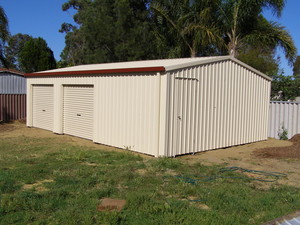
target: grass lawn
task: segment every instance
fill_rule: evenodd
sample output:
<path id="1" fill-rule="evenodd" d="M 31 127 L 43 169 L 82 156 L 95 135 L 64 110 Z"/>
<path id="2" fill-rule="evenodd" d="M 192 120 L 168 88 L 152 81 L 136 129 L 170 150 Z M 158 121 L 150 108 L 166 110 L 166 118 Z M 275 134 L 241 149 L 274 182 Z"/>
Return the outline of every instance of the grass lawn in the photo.
<path id="1" fill-rule="evenodd" d="M 293 187 L 283 186 L 273 183 L 266 188 L 264 182 L 254 181 L 237 172 L 220 172 L 221 166 L 204 166 L 198 163 L 189 166 L 179 159 L 155 158 L 146 159 L 138 155 L 127 152 L 102 151 L 63 143 L 53 138 L 31 138 L 23 136 L 12 138 L 0 138 L 0 224 L 134 224 L 138 225 L 159 224 L 260 224 L 300 209 L 300 189 Z M 96 210 L 103 197 L 116 198 L 126 200 L 125 208 L 120 212 L 101 212 Z M 179 179 L 176 175 L 184 177 L 200 178 L 200 180 Z"/>

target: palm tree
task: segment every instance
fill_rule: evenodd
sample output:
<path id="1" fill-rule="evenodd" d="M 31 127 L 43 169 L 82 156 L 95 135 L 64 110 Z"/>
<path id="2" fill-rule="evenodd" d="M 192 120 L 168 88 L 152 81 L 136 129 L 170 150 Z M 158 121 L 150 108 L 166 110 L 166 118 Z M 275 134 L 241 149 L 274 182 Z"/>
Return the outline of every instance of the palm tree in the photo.
<path id="1" fill-rule="evenodd" d="M 5 67 L 6 65 L 4 54 L 4 46 L 6 41 L 7 41 L 9 36 L 8 21 L 7 17 L 3 8 L 3 7 L 0 6 L 0 60 Z"/>
<path id="2" fill-rule="evenodd" d="M 285 0 L 257 0 L 255 1 L 251 0 L 225 0 L 219 9 L 220 9 L 219 26 L 223 31 L 225 44 L 227 47 L 227 52 L 234 57 L 237 57 L 239 53 L 249 46 L 266 46 L 266 48 L 272 48 L 281 47 L 285 53 L 287 59 L 292 64 L 296 56 L 296 48 L 291 36 L 285 28 L 285 27 L 275 22 L 266 20 L 262 15 L 263 8 L 267 8 L 271 9 L 274 15 L 280 16 L 285 4 Z"/>
<path id="3" fill-rule="evenodd" d="M 296 55 L 296 48 L 291 36 L 285 28 L 278 23 L 266 20 L 262 15 L 262 11 L 266 8 L 272 10 L 273 14 L 279 17 L 285 5 L 285 0 L 184 0 L 153 0 L 151 7 L 152 11 L 157 15 L 157 19 L 162 21 L 164 19 L 170 27 L 170 29 L 165 29 L 159 34 L 162 36 L 167 36 L 177 40 L 175 49 L 187 48 L 191 57 L 207 53 L 214 54 L 229 54 L 236 58 L 239 53 L 243 52 L 251 46 L 255 47 L 260 46 L 269 50 L 281 47 L 285 53 L 286 57 L 292 65 Z M 172 32 L 169 34 L 165 31 Z"/>
<path id="4" fill-rule="evenodd" d="M 200 54 L 203 55 L 208 47 L 216 46 L 220 47 L 222 43 L 222 38 L 217 27 L 216 20 L 216 8 L 220 1 L 218 0 L 204 0 L 200 1 L 182 0 L 181 1 L 175 0 L 154 0 L 151 4 L 151 9 L 161 24 L 163 19 L 171 27 L 168 31 L 172 34 L 163 34 L 164 36 L 169 35 L 172 39 L 177 38 L 175 49 L 179 48 L 180 56 L 185 56 L 183 52 L 185 48 L 189 51 L 189 56 L 194 57 Z"/>

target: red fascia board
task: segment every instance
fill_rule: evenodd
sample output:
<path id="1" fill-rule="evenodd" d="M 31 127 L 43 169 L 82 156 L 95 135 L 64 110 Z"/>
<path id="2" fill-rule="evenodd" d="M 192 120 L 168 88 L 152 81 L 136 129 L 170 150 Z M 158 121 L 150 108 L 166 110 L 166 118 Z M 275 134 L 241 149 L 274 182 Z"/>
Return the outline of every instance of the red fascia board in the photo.
<path id="1" fill-rule="evenodd" d="M 75 71 L 71 71 L 51 72 L 31 73 L 26 73 L 25 75 L 26 77 L 33 76 L 68 76 L 72 75 L 74 76 L 79 75 L 98 74 L 103 74 L 122 73 L 128 73 L 147 72 L 165 72 L 165 68 L 163 67 L 145 67 L 141 68 L 134 68 L 114 69 L 94 70 Z"/>
<path id="2" fill-rule="evenodd" d="M 7 72 L 19 75 L 24 76 L 24 73 L 20 71 L 12 69 L 0 68 L 0 72 Z"/>

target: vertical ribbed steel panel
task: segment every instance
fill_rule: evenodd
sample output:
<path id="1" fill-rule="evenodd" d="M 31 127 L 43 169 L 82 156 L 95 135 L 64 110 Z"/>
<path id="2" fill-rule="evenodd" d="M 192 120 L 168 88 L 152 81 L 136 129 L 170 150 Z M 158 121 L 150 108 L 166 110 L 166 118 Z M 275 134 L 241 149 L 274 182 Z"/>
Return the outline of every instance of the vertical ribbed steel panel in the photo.
<path id="1" fill-rule="evenodd" d="M 288 102 L 276 101 L 272 101 L 270 102 L 269 119 L 269 137 L 279 139 L 279 133 L 282 133 L 282 127 L 287 130 L 287 134 L 288 138 L 292 137 L 296 134 L 300 134 L 300 103 L 298 102 Z"/>
<path id="2" fill-rule="evenodd" d="M 32 96 L 33 100 L 32 111 L 32 119 L 33 123 L 32 126 L 48 130 L 53 130 L 53 125 L 54 115 L 53 110 L 54 112 L 54 96 L 53 85 L 34 85 L 32 88 Z"/>
<path id="3" fill-rule="evenodd" d="M 167 133 L 166 155 L 171 156 L 226 147 L 263 140 L 267 138 L 269 94 L 270 88 L 270 81 L 242 66 L 229 60 L 228 61 L 218 62 L 176 71 L 169 74 L 171 78 L 168 89 L 169 104 L 167 110 L 169 116 L 167 124 Z"/>
<path id="4" fill-rule="evenodd" d="M 154 156 L 164 155 L 171 156 L 219 148 L 262 140 L 267 138 L 267 129 L 270 81 L 231 60 L 227 60 L 198 66 L 194 66 L 162 74 L 157 73 L 107 74 L 88 76 L 28 78 L 27 83 L 28 118 L 27 125 L 32 127 L 32 107 L 33 103 L 32 90 L 33 85 L 53 85 L 54 89 L 53 117 L 53 133 L 63 133 L 63 87 L 67 85 L 94 85 L 93 142 L 129 149 Z"/>
<path id="5" fill-rule="evenodd" d="M 26 117 L 26 95 L 24 94 L 0 94 L 0 121 L 22 120 L 27 118 Z"/>
<path id="6" fill-rule="evenodd" d="M 26 94 L 26 80 L 23 76 L 19 75 L 12 74 L 7 72 L 8 73 L 0 73 L 0 94 Z"/>
<path id="7" fill-rule="evenodd" d="M 96 133 L 94 142 L 102 143 L 118 147 L 132 150 L 152 155 L 157 155 L 158 141 L 159 117 L 158 112 L 159 108 L 159 83 L 156 75 L 146 75 L 142 76 L 136 75 L 127 75 L 123 76 L 104 76 L 96 80 L 95 94 L 98 103 L 97 118 L 96 126 L 99 128 Z"/>
<path id="8" fill-rule="evenodd" d="M 80 137 L 93 140 L 93 134 L 94 112 L 93 107 L 94 109 L 94 91 L 93 86 L 64 86 L 63 114 L 63 133 Z"/>
<path id="9" fill-rule="evenodd" d="M 31 107 L 32 103 L 32 85 L 45 85 L 50 84 L 54 86 L 54 111 L 53 115 L 54 119 L 53 132 L 63 134 L 63 93 L 62 89 L 64 85 L 94 85 L 94 96 L 93 139 L 94 142 L 132 150 L 143 153 L 158 156 L 159 136 L 165 136 L 158 133 L 160 124 L 164 124 L 165 115 L 160 116 L 160 101 L 162 106 L 166 103 L 166 98 L 160 99 L 166 91 L 166 76 L 160 76 L 150 73 L 148 74 L 114 74 L 94 76 L 58 77 L 26 78 L 29 92 L 27 98 L 29 102 L 27 126 L 32 126 L 32 111 Z"/>

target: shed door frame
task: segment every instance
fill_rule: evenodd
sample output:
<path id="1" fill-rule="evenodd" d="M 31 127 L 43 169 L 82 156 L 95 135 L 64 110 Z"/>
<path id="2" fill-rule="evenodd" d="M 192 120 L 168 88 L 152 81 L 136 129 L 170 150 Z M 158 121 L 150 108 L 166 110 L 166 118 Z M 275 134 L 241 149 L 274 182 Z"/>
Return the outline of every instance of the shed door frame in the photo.
<path id="1" fill-rule="evenodd" d="M 32 93 L 31 99 L 32 105 L 31 112 L 32 126 L 35 127 L 48 130 L 53 131 L 54 123 L 54 85 L 52 84 L 33 84 L 31 89 Z M 36 107 L 35 96 L 35 87 L 51 87 L 52 89 L 52 102 L 49 102 L 52 104 L 46 104 L 42 106 L 41 107 L 45 117 L 49 117 L 48 119 L 52 121 L 51 124 L 49 124 L 42 122 L 41 126 L 40 124 L 40 120 L 36 124 L 36 120 L 35 115 L 39 112 L 34 111 L 36 110 L 35 105 Z M 47 114 L 46 115 L 47 111 L 51 113 L 50 118 Z M 45 100 L 43 100 L 43 103 L 45 103 Z M 46 107 L 51 107 L 49 108 Z"/>
<path id="2" fill-rule="evenodd" d="M 175 77 L 174 82 L 174 105 L 173 124 L 174 128 L 172 132 L 173 132 L 173 145 L 172 156 L 181 155 L 186 153 L 196 152 L 196 131 L 197 127 L 196 120 L 196 115 L 197 111 L 196 104 L 199 98 L 197 95 L 198 84 L 197 86 L 198 78 L 179 77 Z"/>
<path id="3" fill-rule="evenodd" d="M 74 85 L 70 84 L 66 85 L 63 85 L 63 99 L 62 103 L 63 108 L 62 113 L 62 133 L 83 138 L 93 140 L 94 132 L 94 101 L 95 97 L 94 90 L 94 85 L 78 84 Z M 90 93 L 85 96 L 80 96 L 83 98 L 77 98 L 76 94 L 80 94 L 76 91 L 82 92 L 85 88 L 87 91 L 90 87 L 92 94 L 92 98 L 89 102 L 87 98 Z M 71 88 L 74 88 L 71 94 L 70 92 Z M 83 90 L 77 89 L 75 88 L 80 88 Z M 69 93 L 66 93 L 68 89 Z"/>

